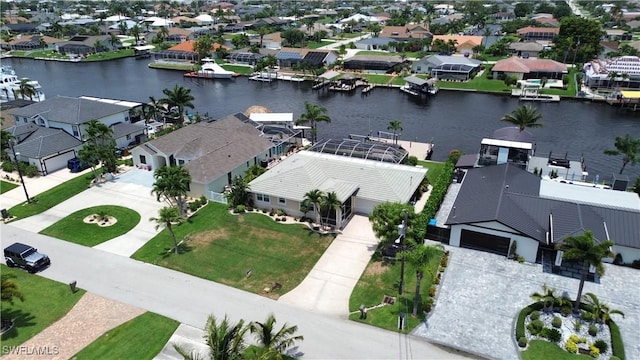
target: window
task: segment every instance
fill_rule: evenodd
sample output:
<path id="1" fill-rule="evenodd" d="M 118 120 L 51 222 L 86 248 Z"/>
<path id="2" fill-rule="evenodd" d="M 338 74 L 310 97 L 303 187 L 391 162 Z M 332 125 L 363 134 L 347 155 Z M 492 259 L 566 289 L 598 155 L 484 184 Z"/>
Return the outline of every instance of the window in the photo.
<path id="1" fill-rule="evenodd" d="M 146 164 L 146 157 L 143 155 L 139 155 L 140 163 L 142 164 Z"/>
<path id="2" fill-rule="evenodd" d="M 178 165 L 182 166 L 183 165 L 185 164 L 185 161 L 181 159 L 178 160 Z"/>
<path id="3" fill-rule="evenodd" d="M 257 201 L 263 202 L 266 203 L 270 203 L 270 199 L 268 195 L 262 194 L 257 193 L 256 196 Z"/>
<path id="4" fill-rule="evenodd" d="M 79 137 L 80 136 L 78 126 L 73 126 L 72 129 L 73 130 L 73 134 L 75 137 Z"/>
<path id="5" fill-rule="evenodd" d="M 281 204 L 286 204 L 286 199 L 284 198 L 278 198 L 278 203 Z"/>
<path id="6" fill-rule="evenodd" d="M 126 140 L 131 140 L 131 135 L 129 134 L 130 135 L 126 135 Z"/>

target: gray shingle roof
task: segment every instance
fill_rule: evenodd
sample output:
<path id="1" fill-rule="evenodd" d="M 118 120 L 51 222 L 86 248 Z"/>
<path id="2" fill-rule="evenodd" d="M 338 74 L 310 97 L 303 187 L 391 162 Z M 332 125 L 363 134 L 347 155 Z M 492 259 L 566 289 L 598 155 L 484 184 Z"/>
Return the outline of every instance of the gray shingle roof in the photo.
<path id="1" fill-rule="evenodd" d="M 81 145 L 82 142 L 62 130 L 43 127 L 40 127 L 19 144 L 15 146 L 15 151 L 20 153 L 23 156 L 36 159 L 40 159 L 58 153 L 58 152 L 68 150 Z"/>
<path id="2" fill-rule="evenodd" d="M 12 135 L 17 138 L 19 138 L 23 135 L 32 133 L 38 130 L 39 126 L 33 123 L 29 122 L 30 123 L 23 124 L 19 124 L 6 129 L 6 131 Z"/>
<path id="3" fill-rule="evenodd" d="M 426 174 L 427 169 L 422 168 L 347 157 L 336 155 L 306 151 L 302 151 L 286 159 L 275 167 L 251 182 L 250 187 L 252 192 L 281 197 L 299 201 L 304 200 L 304 194 L 311 190 L 318 189 L 325 192 L 335 191 L 342 202 L 352 195 L 355 190 L 359 188 L 357 197 L 380 202 L 408 202 Z"/>
<path id="4" fill-rule="evenodd" d="M 94 119 L 100 119 L 115 114 L 127 111 L 129 107 L 107 103 L 106 102 L 70 97 L 59 96 L 54 98 L 32 104 L 28 106 L 10 111 L 13 116 L 31 117 L 39 115 L 48 120 L 58 122 L 70 124 L 82 124 Z"/>
<path id="5" fill-rule="evenodd" d="M 142 123 L 137 123 L 133 124 L 129 123 L 118 123 L 111 126 L 113 133 L 113 138 L 116 139 L 132 134 L 140 132 L 145 129 L 145 125 Z"/>

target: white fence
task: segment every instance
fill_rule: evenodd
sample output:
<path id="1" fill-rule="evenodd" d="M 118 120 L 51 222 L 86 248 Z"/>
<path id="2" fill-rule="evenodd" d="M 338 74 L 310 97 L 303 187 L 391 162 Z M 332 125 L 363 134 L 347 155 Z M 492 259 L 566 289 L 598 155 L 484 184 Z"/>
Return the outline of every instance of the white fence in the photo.
<path id="1" fill-rule="evenodd" d="M 206 194 L 208 194 L 208 199 L 215 202 L 224 204 L 228 204 L 227 198 L 226 198 L 225 194 L 221 193 L 213 192 L 214 191 L 210 191 Z"/>

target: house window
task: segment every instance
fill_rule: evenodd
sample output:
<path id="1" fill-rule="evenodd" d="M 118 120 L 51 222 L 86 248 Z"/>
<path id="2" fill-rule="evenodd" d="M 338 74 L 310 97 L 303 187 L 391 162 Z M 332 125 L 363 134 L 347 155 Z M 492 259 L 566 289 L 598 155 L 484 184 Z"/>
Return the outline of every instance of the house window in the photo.
<path id="1" fill-rule="evenodd" d="M 140 163 L 142 164 L 146 164 L 146 157 L 143 155 L 139 155 Z"/>
<path id="2" fill-rule="evenodd" d="M 78 126 L 73 126 L 72 129 L 74 137 L 79 137 L 80 135 Z"/>
<path id="3" fill-rule="evenodd" d="M 269 195 L 261 194 L 257 193 L 256 196 L 257 201 L 263 202 L 266 203 L 270 203 L 270 199 Z"/>
<path id="4" fill-rule="evenodd" d="M 280 198 L 282 197 L 278 198 L 278 203 L 281 204 L 286 204 L 286 199 L 284 198 Z"/>
<path id="5" fill-rule="evenodd" d="M 129 134 L 130 135 L 126 135 L 126 140 L 131 140 L 131 135 Z"/>
<path id="6" fill-rule="evenodd" d="M 183 165 L 185 164 L 185 161 L 181 159 L 178 160 L 178 165 L 182 166 Z"/>

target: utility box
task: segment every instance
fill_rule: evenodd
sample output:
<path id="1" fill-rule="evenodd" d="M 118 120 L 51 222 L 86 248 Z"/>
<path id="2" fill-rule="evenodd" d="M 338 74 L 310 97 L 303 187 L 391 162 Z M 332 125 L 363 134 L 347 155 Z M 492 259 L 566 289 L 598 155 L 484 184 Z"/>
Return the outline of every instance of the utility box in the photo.
<path id="1" fill-rule="evenodd" d="M 619 174 L 613 174 L 612 179 L 612 183 L 611 187 L 613 190 L 626 191 L 629 185 L 629 178 L 626 176 Z"/>

